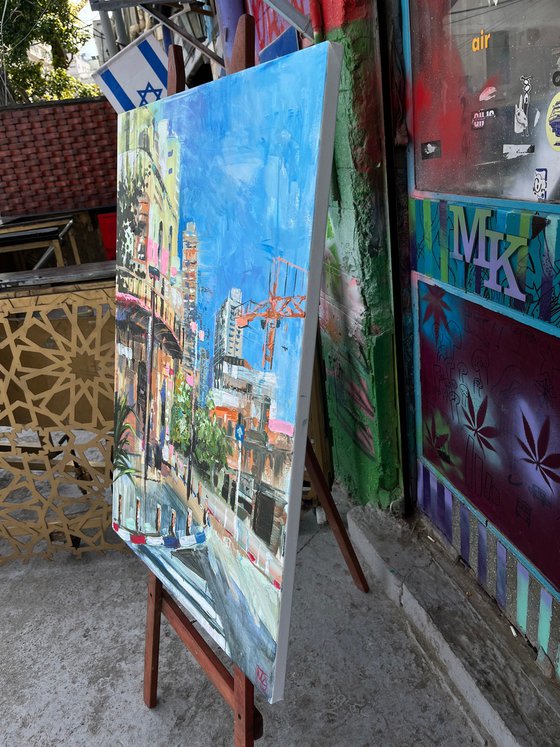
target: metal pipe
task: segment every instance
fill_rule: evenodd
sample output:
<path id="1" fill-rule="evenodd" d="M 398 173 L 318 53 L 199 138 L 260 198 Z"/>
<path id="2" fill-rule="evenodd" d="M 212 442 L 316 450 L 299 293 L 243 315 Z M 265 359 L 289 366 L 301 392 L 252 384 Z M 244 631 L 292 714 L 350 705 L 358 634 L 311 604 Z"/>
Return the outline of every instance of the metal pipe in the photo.
<path id="1" fill-rule="evenodd" d="M 163 25 L 170 29 L 179 36 L 184 39 L 190 44 L 201 51 L 201 53 L 212 60 L 224 69 L 225 65 L 223 58 L 218 55 L 196 39 L 196 38 L 169 18 L 165 16 L 158 10 L 154 6 L 153 8 L 146 5 L 141 5 L 145 12 L 157 20 Z"/>
<path id="2" fill-rule="evenodd" d="M 118 51 L 115 39 L 113 28 L 107 11 L 99 11 L 99 14 L 104 38 L 103 41 L 103 48 L 109 53 L 109 57 L 113 57 Z"/>
<path id="3" fill-rule="evenodd" d="M 114 20 L 117 33 L 117 42 L 120 47 L 123 48 L 130 42 L 128 31 L 124 21 L 123 13 L 121 9 L 114 9 L 113 12 L 113 20 Z"/>
<path id="4" fill-rule="evenodd" d="M 72 226 L 74 222 L 75 221 L 72 217 L 60 232 L 59 235 L 59 239 L 62 239 Z"/>
<path id="5" fill-rule="evenodd" d="M 41 257 L 36 264 L 32 269 L 37 270 L 41 268 L 48 260 L 54 252 L 55 248 L 54 243 L 51 243 L 45 252 Z"/>

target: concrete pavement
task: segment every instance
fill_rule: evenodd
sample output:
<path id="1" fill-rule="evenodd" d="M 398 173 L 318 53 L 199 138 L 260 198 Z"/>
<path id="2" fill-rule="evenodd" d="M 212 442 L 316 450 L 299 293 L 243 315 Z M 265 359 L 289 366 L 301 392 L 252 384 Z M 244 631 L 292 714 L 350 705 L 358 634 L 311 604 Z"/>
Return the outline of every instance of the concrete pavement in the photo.
<path id="1" fill-rule="evenodd" d="M 356 549 L 375 576 L 378 588 L 382 589 L 409 621 L 411 632 L 460 698 L 468 701 L 471 712 L 481 726 L 500 747 L 556 747 L 560 742 L 560 683 L 545 676 L 535 661 L 536 653 L 520 634 L 516 633 L 496 604 L 480 587 L 474 575 L 451 555 L 448 543 L 438 541 L 438 531 L 419 517 L 415 522 L 405 522 L 369 506 L 352 508 L 347 514 L 350 532 Z"/>
<path id="2" fill-rule="evenodd" d="M 27 565 L 13 564 L 0 570 L 0 635 L 2 659 L 0 666 L 0 745 L 8 747 L 94 746 L 218 747 L 232 744 L 232 715 L 168 625 L 163 623 L 158 707 L 150 712 L 142 703 L 142 675 L 146 588 L 144 565 L 129 552 L 73 558 L 62 554 L 52 561 L 36 560 Z M 406 619 L 373 581 L 371 593 L 363 596 L 353 585 L 328 527 L 318 528 L 312 514 L 307 514 L 301 527 L 285 701 L 272 706 L 258 699 L 264 717 L 265 737 L 257 743 L 263 747 L 400 747 L 431 745 L 462 746 L 485 743 L 460 700 L 456 699 L 408 631 Z"/>

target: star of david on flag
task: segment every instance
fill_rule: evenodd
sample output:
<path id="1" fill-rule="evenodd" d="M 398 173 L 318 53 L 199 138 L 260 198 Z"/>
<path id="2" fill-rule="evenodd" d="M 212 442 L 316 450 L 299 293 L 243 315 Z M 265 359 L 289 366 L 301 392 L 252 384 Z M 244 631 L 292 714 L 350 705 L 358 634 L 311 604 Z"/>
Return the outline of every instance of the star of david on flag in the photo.
<path id="1" fill-rule="evenodd" d="M 150 100 L 160 100 L 163 88 L 154 88 L 149 82 L 143 90 L 138 90 L 137 92 L 140 96 L 140 106 L 145 104 L 150 103 Z M 148 99 L 149 94 L 153 94 L 153 98 Z"/>
<path id="2" fill-rule="evenodd" d="M 167 58 L 163 45 L 155 37 L 152 29 L 130 44 L 97 70 L 92 76 L 117 113 L 127 111 L 163 98 L 167 95 Z"/>

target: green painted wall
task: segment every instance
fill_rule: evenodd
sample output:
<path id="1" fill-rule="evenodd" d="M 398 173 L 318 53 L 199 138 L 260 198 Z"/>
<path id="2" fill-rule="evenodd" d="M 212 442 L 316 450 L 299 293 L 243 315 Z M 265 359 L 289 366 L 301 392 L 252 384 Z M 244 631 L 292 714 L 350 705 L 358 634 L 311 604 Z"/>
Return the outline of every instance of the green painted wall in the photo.
<path id="1" fill-rule="evenodd" d="M 344 57 L 338 109 L 333 182 L 331 192 L 330 219 L 321 307 L 322 346 L 327 376 L 326 388 L 336 476 L 357 500 L 387 506 L 399 490 L 400 478 L 394 360 L 394 324 L 391 294 L 389 250 L 387 232 L 386 181 L 383 142 L 384 138 L 380 73 L 375 24 L 371 19 L 358 19 L 328 32 L 327 38 L 343 45 Z"/>

